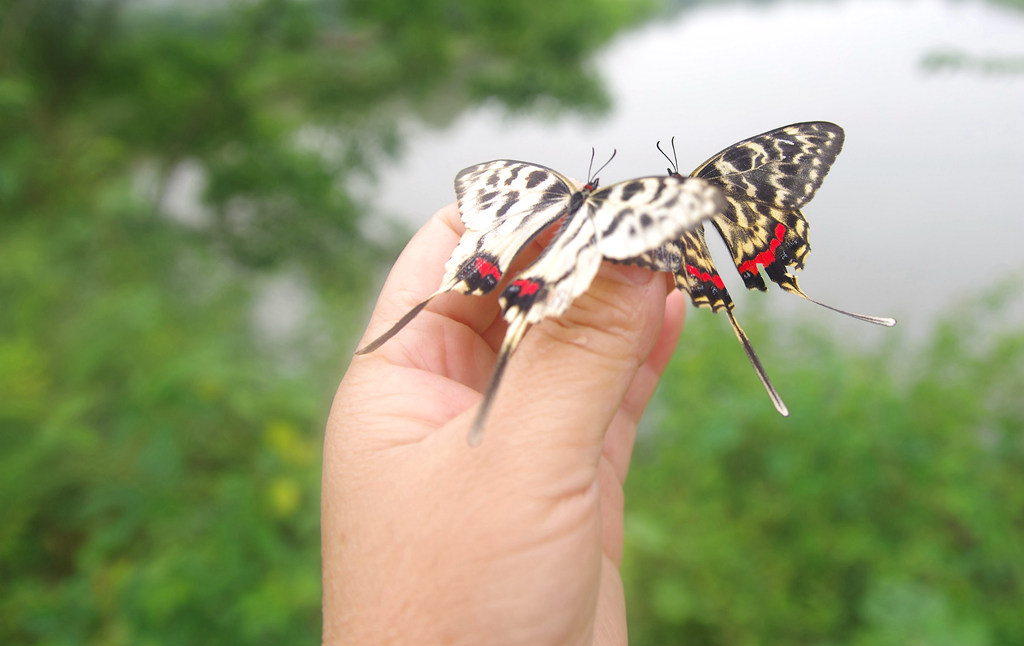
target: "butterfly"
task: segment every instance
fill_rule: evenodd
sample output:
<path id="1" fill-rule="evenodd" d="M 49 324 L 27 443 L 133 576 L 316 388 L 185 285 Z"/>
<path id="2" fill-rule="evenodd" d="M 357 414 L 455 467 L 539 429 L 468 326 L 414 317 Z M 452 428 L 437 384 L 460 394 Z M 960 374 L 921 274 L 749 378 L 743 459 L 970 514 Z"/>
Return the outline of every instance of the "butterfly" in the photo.
<path id="1" fill-rule="evenodd" d="M 499 301 L 507 326 L 492 375 L 468 436 L 469 444 L 476 445 L 509 359 L 531 324 L 560 315 L 589 287 L 603 258 L 626 260 L 667 244 L 725 208 L 726 202 L 721 190 L 704 179 L 675 176 L 642 177 L 599 188 L 598 171 L 578 190 L 570 179 L 547 167 L 515 160 L 494 160 L 460 170 L 454 181 L 459 211 L 466 229 L 447 263 L 440 287 L 406 314 L 385 333 L 355 353 L 368 354 L 399 332 L 436 296 L 448 292 L 481 295 L 492 291 L 504 280 L 515 257 L 539 234 L 560 220 L 556 233 L 538 257 L 504 286 Z"/>
<path id="2" fill-rule="evenodd" d="M 871 316 L 845 311 L 812 299 L 800 288 L 795 277 L 786 268 L 802 269 L 810 248 L 808 241 L 808 224 L 800 209 L 812 199 L 840 152 L 844 141 L 844 131 L 838 125 L 827 122 L 804 122 L 778 128 L 744 140 L 721 151 L 697 167 L 691 175 L 722 188 L 727 206 L 710 219 L 730 250 L 734 264 L 748 289 L 768 290 L 759 270 L 784 290 L 829 309 L 863 321 L 889 327 L 897 324 L 893 318 Z M 712 260 L 702 226 L 684 231 L 680 238 L 627 262 L 673 273 L 676 286 L 688 295 L 696 307 L 725 312 L 750 361 L 778 412 L 787 417 L 788 410 L 770 380 L 748 338 L 733 314 L 734 303 Z M 670 163 L 669 176 L 678 176 L 678 160 L 667 155 L 658 148 Z"/>

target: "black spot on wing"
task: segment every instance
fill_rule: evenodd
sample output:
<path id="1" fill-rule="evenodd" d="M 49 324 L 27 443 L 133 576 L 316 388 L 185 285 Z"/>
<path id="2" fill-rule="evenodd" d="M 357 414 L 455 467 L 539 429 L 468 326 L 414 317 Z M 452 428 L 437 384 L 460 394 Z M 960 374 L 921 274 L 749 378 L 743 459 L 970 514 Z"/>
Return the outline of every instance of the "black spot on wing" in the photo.
<path id="1" fill-rule="evenodd" d="M 517 165 L 512 167 L 511 173 L 509 177 L 505 180 L 504 184 L 507 186 L 511 186 L 515 182 L 522 167 Z"/>
<path id="2" fill-rule="evenodd" d="M 660 198 L 664 191 L 666 186 L 666 182 L 660 180 L 657 184 L 657 189 L 654 195 L 650 201 L 652 203 L 657 202 Z"/>
<path id="3" fill-rule="evenodd" d="M 519 191 L 510 191 L 506 196 L 505 202 L 498 210 L 495 215 L 499 218 L 504 217 L 507 213 L 516 203 L 519 199 Z"/>
<path id="4" fill-rule="evenodd" d="M 782 188 L 790 192 L 800 195 L 804 194 L 804 188 L 805 184 L 802 179 L 794 175 L 781 174 L 776 181 Z"/>
<path id="5" fill-rule="evenodd" d="M 611 221 L 606 229 L 600 233 L 603 239 L 604 238 L 610 237 L 617 229 L 620 224 L 621 223 L 633 215 L 633 209 L 629 207 L 625 207 L 619 211 Z"/>
<path id="6" fill-rule="evenodd" d="M 733 166 L 739 172 L 743 172 L 753 169 L 754 157 L 749 149 L 742 147 L 737 147 L 726 152 L 722 157 L 723 161 Z"/>
<path id="7" fill-rule="evenodd" d="M 759 181 L 755 183 L 755 199 L 768 204 L 775 204 L 778 200 L 777 191 L 766 181 Z"/>
<path id="8" fill-rule="evenodd" d="M 469 293 L 485 294 L 489 292 L 495 288 L 499 282 L 502 274 L 496 256 L 478 250 L 473 257 L 467 259 L 460 267 L 457 274 L 458 278 L 466 283 Z"/>
<path id="9" fill-rule="evenodd" d="M 535 301 L 540 297 L 546 296 L 547 291 L 546 282 L 538 278 L 518 279 L 512 282 L 503 292 L 501 298 L 505 303 L 504 307 L 506 311 L 513 307 L 518 307 L 521 311 L 525 312 L 532 308 Z"/>
<path id="10" fill-rule="evenodd" d="M 544 182 L 550 175 L 546 172 L 541 170 L 535 170 L 529 174 L 526 179 L 526 189 L 532 189 Z"/>
<path id="11" fill-rule="evenodd" d="M 635 180 L 633 181 L 629 181 L 623 184 L 621 190 L 621 200 L 628 201 L 635 195 L 644 189 L 644 185 L 642 181 Z"/>

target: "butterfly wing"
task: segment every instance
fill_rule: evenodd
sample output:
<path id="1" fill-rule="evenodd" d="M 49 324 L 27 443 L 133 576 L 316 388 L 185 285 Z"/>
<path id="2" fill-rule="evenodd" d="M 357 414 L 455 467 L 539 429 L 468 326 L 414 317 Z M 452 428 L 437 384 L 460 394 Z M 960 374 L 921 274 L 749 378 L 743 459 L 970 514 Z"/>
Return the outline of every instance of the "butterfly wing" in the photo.
<path id="1" fill-rule="evenodd" d="M 529 163 L 510 160 L 497 160 L 468 167 L 456 175 L 455 186 L 459 210 L 466 230 L 447 264 L 441 291 L 456 291 L 473 294 L 485 294 L 496 287 L 518 253 L 537 235 L 564 214 L 575 191 L 570 181 L 552 169 Z"/>
<path id="2" fill-rule="evenodd" d="M 719 189 L 702 180 L 676 177 L 647 177 L 624 182 L 591 192 L 585 189 L 579 211 L 570 214 L 553 240 L 537 259 L 510 283 L 499 299 L 509 326 L 499 352 L 495 370 L 470 433 L 469 443 L 478 442 L 487 415 L 508 360 L 530 325 L 564 313 L 575 299 L 587 290 L 599 268 L 602 257 L 616 259 L 629 258 L 659 247 L 692 229 L 721 209 L 724 199 Z"/>
<path id="3" fill-rule="evenodd" d="M 809 250 L 807 222 L 800 210 L 816 193 L 842 148 L 845 134 L 840 127 L 828 122 L 805 122 L 778 128 L 737 143 L 716 154 L 699 166 L 692 174 L 716 184 L 727 194 L 727 207 L 712 220 L 728 246 L 736 266 L 747 288 L 765 290 L 766 286 L 758 270 L 759 265 L 764 267 L 770 278 L 786 290 L 803 295 L 796 286 L 796 278 L 786 272 L 786 267 L 802 268 Z"/>
<path id="4" fill-rule="evenodd" d="M 598 232 L 598 246 L 603 256 L 613 260 L 626 260 L 662 247 L 667 242 L 677 239 L 686 232 L 695 230 L 705 220 L 709 219 L 724 208 L 725 200 L 721 190 L 703 179 L 675 176 L 639 178 L 615 184 L 594 192 L 586 202 L 589 217 L 594 223 Z"/>
<path id="5" fill-rule="evenodd" d="M 801 267 L 809 251 L 807 223 L 799 209 L 813 197 L 842 147 L 844 133 L 839 126 L 825 122 L 808 122 L 783 127 L 749 138 L 721 151 L 700 165 L 692 174 L 721 188 L 726 198 L 722 209 L 711 220 L 723 237 L 746 286 L 751 289 L 767 289 L 757 266 L 764 266 L 769 277 L 785 289 L 804 295 L 796 285 L 796 278 L 784 270 L 788 266 Z M 632 260 L 649 267 L 673 272 L 677 287 L 688 294 L 693 304 L 716 312 L 724 310 L 749 360 L 777 410 L 785 416 L 789 412 L 771 382 L 748 338 L 733 314 L 734 304 L 713 262 L 702 227 L 684 233 L 681 238 L 654 252 Z"/>
<path id="6" fill-rule="evenodd" d="M 726 309 L 730 311 L 733 307 L 733 302 L 712 260 L 705 238 L 703 227 L 694 231 L 685 233 L 680 241 L 675 241 L 669 244 L 681 256 L 681 267 L 675 271 L 674 276 L 677 287 L 689 295 L 694 306 L 708 308 L 716 312 Z"/>
<path id="7" fill-rule="evenodd" d="M 496 160 L 468 167 L 459 172 L 455 179 L 455 188 L 460 215 L 467 228 L 445 266 L 445 272 L 439 289 L 415 306 L 386 332 L 355 352 L 362 355 L 372 352 L 396 334 L 423 310 L 435 296 L 449 291 L 481 295 L 492 291 L 499 283 L 517 254 L 537 235 L 564 214 L 575 191 L 570 181 L 552 169 L 533 164 L 511 160 Z"/>
<path id="8" fill-rule="evenodd" d="M 721 186 L 727 197 L 727 208 L 712 220 L 725 241 L 747 289 L 767 290 L 758 267 L 763 267 L 768 278 L 785 290 L 831 310 L 868 322 L 889 327 L 895 325 L 895 319 L 860 314 L 839 309 L 812 299 L 799 287 L 797 279 L 787 268 L 802 269 L 810 248 L 808 240 L 809 226 L 800 209 L 812 199 L 840 152 L 844 141 L 844 132 L 838 125 L 827 122 L 805 122 L 782 127 L 742 141 L 720 152 L 699 166 L 692 174 Z"/>

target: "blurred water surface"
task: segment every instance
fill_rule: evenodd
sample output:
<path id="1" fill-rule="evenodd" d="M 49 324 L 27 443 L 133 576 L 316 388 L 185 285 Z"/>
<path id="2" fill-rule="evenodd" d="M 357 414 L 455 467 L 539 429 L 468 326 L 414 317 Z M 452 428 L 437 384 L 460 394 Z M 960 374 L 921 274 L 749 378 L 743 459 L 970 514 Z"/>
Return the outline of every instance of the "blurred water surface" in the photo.
<path id="1" fill-rule="evenodd" d="M 685 10 L 624 33 L 592 59 L 612 98 L 607 116 L 519 116 L 494 103 L 469 110 L 440 130 L 409 120 L 403 129 L 404 154 L 381 167 L 375 200 L 382 209 L 416 226 L 453 197 L 451 181 L 460 167 L 494 158 L 522 159 L 548 165 L 578 179 L 585 176 L 592 146 L 600 159 L 618 149 L 614 162 L 603 172 L 604 183 L 662 172 L 666 165 L 653 144 L 675 137 L 681 169 L 691 168 L 733 142 L 778 126 L 805 120 L 830 120 L 846 128 L 845 148 L 815 200 L 804 210 L 811 225 L 812 252 L 800 281 L 810 295 L 848 309 L 898 317 L 901 325 L 921 333 L 937 312 L 1024 269 L 1019 250 L 1024 228 L 1018 192 L 1024 165 L 1024 72 L 1024 12 L 982 2 L 849 0 L 841 2 L 715 3 Z M 769 311 L 790 313 L 814 307 L 791 297 L 767 297 Z M 829 320 L 827 325 L 858 335 L 886 334 L 849 320 Z M 721 272 L 734 295 L 745 291 L 734 271 Z M 712 249 L 722 270 L 729 263 L 724 247 L 717 243 Z"/>

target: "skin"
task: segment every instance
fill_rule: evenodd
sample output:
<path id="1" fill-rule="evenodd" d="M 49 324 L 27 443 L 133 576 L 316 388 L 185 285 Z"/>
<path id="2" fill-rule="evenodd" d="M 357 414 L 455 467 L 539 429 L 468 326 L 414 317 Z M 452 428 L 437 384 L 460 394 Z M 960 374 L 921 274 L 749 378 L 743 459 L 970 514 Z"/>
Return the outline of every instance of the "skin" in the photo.
<path id="1" fill-rule="evenodd" d="M 561 318 L 545 320 L 528 331 L 510 362 L 477 448 L 465 441 L 505 328 L 497 303 L 498 290 L 485 297 L 448 294 L 438 297 L 400 333 L 372 354 L 354 357 L 337 391 L 326 429 L 322 490 L 323 638 L 326 644 L 626 644 L 625 602 L 619 570 L 623 544 L 623 489 L 639 420 L 676 345 L 685 314 L 685 300 L 664 277 L 643 269 L 605 263 L 590 289 Z M 360 346 L 376 337 L 439 285 L 445 263 L 464 229 L 454 204 L 439 211 L 414 237 L 392 269 Z"/>

